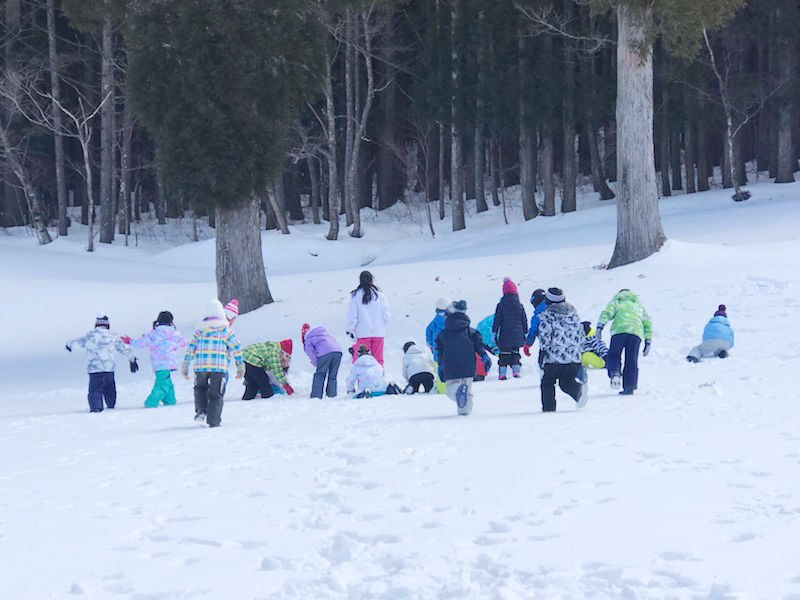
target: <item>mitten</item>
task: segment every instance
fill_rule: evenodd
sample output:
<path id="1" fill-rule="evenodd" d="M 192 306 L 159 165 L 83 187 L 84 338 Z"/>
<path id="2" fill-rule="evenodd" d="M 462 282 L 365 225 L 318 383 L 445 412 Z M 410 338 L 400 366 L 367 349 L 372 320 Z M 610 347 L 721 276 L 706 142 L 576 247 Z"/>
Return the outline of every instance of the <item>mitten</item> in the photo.
<path id="1" fill-rule="evenodd" d="M 282 386 L 288 395 L 292 395 L 294 392 L 293 388 L 287 383 L 286 383 Z"/>
<path id="2" fill-rule="evenodd" d="M 119 337 L 124 344 L 130 344 L 131 339 L 129 336 L 125 335 Z"/>
<path id="3" fill-rule="evenodd" d="M 67 351 L 72 352 L 72 350 L 69 344 L 65 344 L 67 345 L 65 346 Z"/>
<path id="4" fill-rule="evenodd" d="M 595 329 L 596 329 L 595 338 L 596 336 L 599 340 L 602 336 L 602 332 L 604 325 L 605 324 L 598 324 Z"/>
<path id="5" fill-rule="evenodd" d="M 645 356 L 646 357 L 649 353 L 651 344 L 651 340 L 647 339 L 649 340 L 645 340 L 645 342 L 643 352 L 643 356 Z"/>
<path id="6" fill-rule="evenodd" d="M 185 361 L 181 364 L 180 368 L 180 372 L 182 376 L 186 379 L 190 378 L 189 377 L 189 363 Z"/>
<path id="7" fill-rule="evenodd" d="M 523 347 L 523 351 L 526 356 L 530 357 L 531 355 L 530 350 L 531 346 L 529 344 L 525 344 Z"/>
<path id="8" fill-rule="evenodd" d="M 698 363 L 699 361 L 699 359 L 697 357 L 690 355 L 688 356 L 687 356 L 686 360 L 691 363 Z"/>
<path id="9" fill-rule="evenodd" d="M 244 376 L 246 368 L 245 369 L 245 364 L 244 362 L 240 362 L 236 364 L 236 378 L 241 378 Z"/>
<path id="10" fill-rule="evenodd" d="M 492 362 L 488 355 L 484 354 L 482 358 L 482 360 L 484 367 L 487 372 L 491 369 L 492 363 Z"/>
<path id="11" fill-rule="evenodd" d="M 130 369 L 131 373 L 136 373 L 139 369 L 137 360 L 138 359 L 134 358 L 130 361 Z"/>
<path id="12" fill-rule="evenodd" d="M 355 334 L 351 331 L 347 330 L 349 331 L 346 331 L 346 335 L 352 339 L 353 340 L 357 339 L 356 338 Z"/>

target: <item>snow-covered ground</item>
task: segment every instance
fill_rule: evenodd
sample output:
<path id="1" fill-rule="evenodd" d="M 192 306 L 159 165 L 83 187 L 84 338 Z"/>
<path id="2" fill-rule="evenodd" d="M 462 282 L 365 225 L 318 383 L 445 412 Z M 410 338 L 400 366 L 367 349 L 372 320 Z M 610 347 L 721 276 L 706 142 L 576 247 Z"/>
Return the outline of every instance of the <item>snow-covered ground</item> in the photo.
<path id="1" fill-rule="evenodd" d="M 146 332 L 161 309 L 173 311 L 180 331 L 189 336 L 214 290 L 214 240 L 187 243 L 183 225 L 150 226 L 135 247 L 97 244 L 94 254 L 85 253 L 85 230 L 75 225 L 70 235 L 42 248 L 22 230 L 0 234 L 0 312 L 4 320 L 0 359 L 0 599 L 81 598 L 96 600 L 361 599 L 799 599 L 800 593 L 800 399 L 796 382 L 800 364 L 800 184 L 758 184 L 748 202 L 733 203 L 728 190 L 674 197 L 660 202 L 667 246 L 646 261 L 609 271 L 600 268 L 612 255 L 616 226 L 615 205 L 584 199 L 578 213 L 524 222 L 514 206 L 505 226 L 500 208 L 468 219 L 468 230 L 453 234 L 447 221 L 436 221 L 437 237 L 432 240 L 421 212 L 400 207 L 381 215 L 364 214 L 365 239 L 327 242 L 325 226 L 296 225 L 289 236 L 264 233 L 264 255 L 274 303 L 239 318 L 233 327 L 242 344 L 292 337 L 295 347 L 290 377 L 295 396 L 241 403 L 241 382 L 231 379 L 219 429 L 207 429 L 193 422 L 192 385 L 175 375 L 178 406 L 143 409 L 153 378 L 146 352 L 137 350 L 142 370 L 133 375 L 119 358 L 117 410 L 88 414 L 84 353 L 65 351 L 64 343 L 92 328 L 96 310 L 106 311 L 114 331 L 134 336 Z M 589 405 L 581 412 L 559 391 L 556 414 L 541 414 L 536 363 L 526 357 L 521 380 L 476 383 L 474 414 L 464 419 L 445 396 L 423 395 L 354 400 L 343 395 L 347 365 L 342 366 L 338 399 L 309 400 L 312 367 L 300 349 L 300 324 L 324 324 L 344 342 L 346 303 L 365 264 L 390 300 L 393 315 L 386 342 L 387 375 L 399 383 L 403 342 L 422 341 L 437 298 L 467 299 L 474 324 L 495 309 L 504 275 L 515 279 L 530 317 L 529 295 L 536 287 L 560 286 L 583 318 L 594 322 L 612 295 L 624 286 L 637 292 L 654 319 L 653 351 L 641 361 L 640 389 L 630 398 L 611 392 L 604 372 L 591 372 Z M 737 339 L 729 359 L 688 364 L 685 357 L 720 302 L 725 304 Z"/>

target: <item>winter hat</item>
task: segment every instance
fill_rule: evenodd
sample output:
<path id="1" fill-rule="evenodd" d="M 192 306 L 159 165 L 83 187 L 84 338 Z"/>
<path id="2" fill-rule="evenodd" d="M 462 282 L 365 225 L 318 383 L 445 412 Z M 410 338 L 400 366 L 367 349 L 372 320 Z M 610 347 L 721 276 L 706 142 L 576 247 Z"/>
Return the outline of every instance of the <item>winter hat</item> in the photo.
<path id="1" fill-rule="evenodd" d="M 720 304 L 718 308 L 719 309 L 715 312 L 714 316 L 722 316 L 727 318 L 726 310 L 726 306 L 724 304 Z"/>
<path id="2" fill-rule="evenodd" d="M 359 346 L 358 353 L 359 357 L 365 355 L 369 355 L 371 354 L 369 349 L 366 345 L 362 344 Z"/>
<path id="3" fill-rule="evenodd" d="M 109 320 L 107 316 L 106 316 L 104 312 L 97 312 L 96 316 L 95 327 L 105 327 L 107 330 L 109 327 Z"/>
<path id="4" fill-rule="evenodd" d="M 223 307 L 220 301 L 216 299 L 212 299 L 207 305 L 204 315 L 204 320 L 221 320 L 226 319 L 225 312 Z"/>
<path id="5" fill-rule="evenodd" d="M 582 321 L 581 324 L 583 327 L 585 335 L 589 334 L 591 330 L 591 322 L 589 321 Z"/>
<path id="6" fill-rule="evenodd" d="M 446 311 L 451 302 L 450 298 L 442 297 L 437 300 L 436 305 L 436 311 Z"/>
<path id="7" fill-rule="evenodd" d="M 556 287 L 552 287 L 547 290 L 545 294 L 546 300 L 552 303 L 559 303 L 565 301 L 565 296 L 563 292 L 560 288 Z"/>
<path id="8" fill-rule="evenodd" d="M 231 321 L 237 317 L 239 313 L 239 308 L 237 299 L 234 298 L 224 306 L 225 315 L 228 320 Z"/>
<path id="9" fill-rule="evenodd" d="M 159 313 L 159 315 L 154 323 L 154 327 L 158 325 L 173 325 L 173 316 L 171 312 L 167 311 L 163 311 Z"/>
<path id="10" fill-rule="evenodd" d="M 450 313 L 465 313 L 467 310 L 467 304 L 465 300 L 458 300 L 460 301 L 455 301 L 450 304 L 447 310 Z"/>
<path id="11" fill-rule="evenodd" d="M 503 295 L 510 294 L 518 294 L 518 290 L 514 282 L 509 278 L 505 277 L 503 281 L 502 289 Z"/>
<path id="12" fill-rule="evenodd" d="M 539 288 L 534 291 L 531 297 L 530 301 L 533 306 L 537 307 L 545 298 L 546 293 L 544 289 Z"/>
<path id="13" fill-rule="evenodd" d="M 404 344 L 403 349 L 404 353 L 406 353 L 410 347 L 416 345 L 414 341 L 409 341 Z"/>
<path id="14" fill-rule="evenodd" d="M 310 325 L 306 323 L 302 325 L 301 330 L 301 340 L 304 345 L 305 342 L 305 338 L 307 333 L 310 329 Z"/>
<path id="15" fill-rule="evenodd" d="M 289 355 L 293 354 L 292 353 L 292 341 L 291 339 L 287 339 L 280 342 L 280 346 L 282 351 Z"/>

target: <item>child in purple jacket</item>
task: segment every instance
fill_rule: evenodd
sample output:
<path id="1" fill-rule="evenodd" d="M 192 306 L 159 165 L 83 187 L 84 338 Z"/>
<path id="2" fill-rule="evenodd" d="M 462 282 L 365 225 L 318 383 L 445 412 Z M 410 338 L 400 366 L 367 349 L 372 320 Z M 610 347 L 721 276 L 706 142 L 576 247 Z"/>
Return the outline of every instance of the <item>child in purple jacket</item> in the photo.
<path id="1" fill-rule="evenodd" d="M 337 396 L 337 376 L 342 357 L 342 348 L 336 340 L 332 337 L 324 326 L 318 326 L 312 329 L 309 324 L 304 324 L 301 329 L 301 337 L 305 351 L 311 362 L 316 368 L 312 385 L 311 398 L 322 398 L 323 388 L 327 377 L 326 395 L 330 398 Z"/>

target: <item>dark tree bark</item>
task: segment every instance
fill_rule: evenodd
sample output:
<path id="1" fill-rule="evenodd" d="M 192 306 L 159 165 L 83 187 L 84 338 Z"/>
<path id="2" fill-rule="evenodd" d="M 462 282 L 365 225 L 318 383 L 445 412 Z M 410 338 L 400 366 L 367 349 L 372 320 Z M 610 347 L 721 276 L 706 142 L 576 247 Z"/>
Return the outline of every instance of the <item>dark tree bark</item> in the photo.
<path id="1" fill-rule="evenodd" d="M 670 179 L 669 174 L 670 157 L 669 146 L 669 128 L 667 116 L 668 96 L 667 89 L 662 89 L 662 110 L 660 122 L 659 140 L 660 140 L 659 162 L 661 186 L 661 192 L 662 196 L 667 197 L 671 195 Z"/>
<path id="2" fill-rule="evenodd" d="M 100 182 L 100 235 L 99 242 L 104 243 L 111 243 L 114 238 L 115 219 L 113 181 L 114 107 L 113 34 L 113 28 L 111 17 L 107 15 L 103 18 L 102 37 L 101 66 L 101 98 L 110 97 L 101 108 L 101 159 Z"/>
<path id="3" fill-rule="evenodd" d="M 62 114 L 56 105 L 61 99 L 61 75 L 60 58 L 58 53 L 55 23 L 55 0 L 47 0 L 46 8 L 47 15 L 48 48 L 51 92 L 53 98 L 52 109 L 54 147 L 55 153 L 56 189 L 58 212 L 58 236 L 64 236 L 68 234 L 67 198 L 65 164 L 64 141 L 62 119 Z"/>
<path id="4" fill-rule="evenodd" d="M 576 128 L 575 103 L 575 52 L 572 41 L 567 38 L 564 42 L 563 61 L 564 65 L 562 111 L 563 154 L 562 169 L 562 182 L 563 186 L 561 208 L 562 213 L 574 212 L 577 207 L 576 191 L 577 169 L 577 157 L 575 149 L 575 132 Z M 564 0 L 563 5 L 565 18 L 572 19 L 573 0 Z"/>
<path id="5" fill-rule="evenodd" d="M 681 146 L 681 137 L 679 132 L 673 131 L 670 134 L 670 152 L 672 176 L 672 190 L 683 190 L 682 175 Z"/>
<path id="6" fill-rule="evenodd" d="M 707 191 L 710 189 L 710 175 L 708 158 L 707 135 L 707 129 L 702 125 L 698 127 L 697 134 L 698 151 L 697 154 L 697 174 L 698 184 L 697 188 L 698 192 Z"/>
<path id="7" fill-rule="evenodd" d="M 466 228 L 463 186 L 463 161 L 460 119 L 461 115 L 457 108 L 459 100 L 461 80 L 460 69 L 460 42 L 458 38 L 457 28 L 459 23 L 459 1 L 455 0 L 451 6 L 451 117 L 450 132 L 451 154 L 451 192 L 452 230 L 457 232 Z"/>
<path id="8" fill-rule="evenodd" d="M 542 212 L 542 216 L 552 216 L 556 215 L 555 204 L 554 148 L 554 136 L 552 124 L 546 121 L 543 125 L 541 136 L 541 171 L 542 177 L 544 198 Z"/>
<path id="9" fill-rule="evenodd" d="M 686 191 L 690 194 L 696 192 L 695 171 L 694 124 L 690 121 L 685 124 L 685 136 L 684 140 L 685 150 L 686 180 Z"/>

